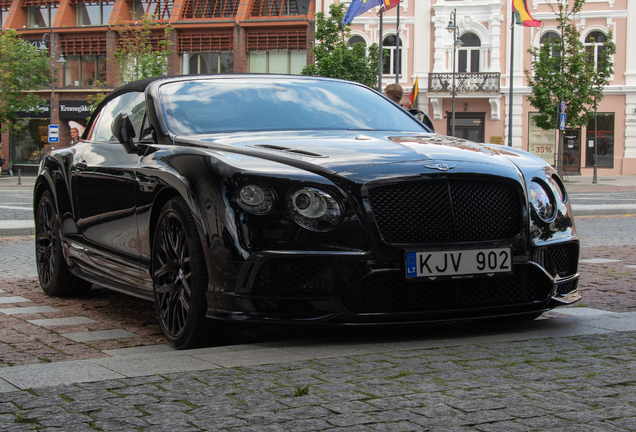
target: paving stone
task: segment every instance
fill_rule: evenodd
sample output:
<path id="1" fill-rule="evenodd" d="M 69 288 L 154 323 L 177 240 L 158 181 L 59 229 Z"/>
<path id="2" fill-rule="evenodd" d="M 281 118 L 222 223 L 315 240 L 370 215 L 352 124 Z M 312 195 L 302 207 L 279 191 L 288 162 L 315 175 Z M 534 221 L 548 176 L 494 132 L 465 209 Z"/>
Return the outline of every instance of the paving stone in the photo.
<path id="1" fill-rule="evenodd" d="M 47 327 L 52 326 L 71 325 L 91 323 L 97 322 L 86 317 L 74 316 L 76 317 L 60 318 L 43 319 L 31 320 L 26 321 L 37 326 Z"/>
<path id="2" fill-rule="evenodd" d="M 61 336 L 65 337 L 72 340 L 76 342 L 86 342 L 110 339 L 119 339 L 139 337 L 138 334 L 121 329 L 114 329 L 110 330 L 105 330 L 85 332 L 61 334 Z"/>
<path id="3" fill-rule="evenodd" d="M 60 310 L 53 307 L 47 306 L 34 306 L 32 307 L 24 307 L 4 308 L 0 309 L 0 313 L 7 315 L 22 314 L 37 314 L 49 312 L 55 312 Z"/>
<path id="4" fill-rule="evenodd" d="M 31 302 L 32 301 L 28 299 L 20 296 L 0 296 L 0 304 L 4 304 L 19 303 Z"/>

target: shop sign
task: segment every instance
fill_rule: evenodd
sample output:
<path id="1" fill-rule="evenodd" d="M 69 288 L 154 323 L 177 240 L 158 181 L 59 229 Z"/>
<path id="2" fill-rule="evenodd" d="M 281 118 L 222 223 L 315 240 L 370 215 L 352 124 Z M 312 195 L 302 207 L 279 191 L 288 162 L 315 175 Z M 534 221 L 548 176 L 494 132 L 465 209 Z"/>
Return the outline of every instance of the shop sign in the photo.
<path id="1" fill-rule="evenodd" d="M 556 135 L 555 130 L 541 130 L 536 124 L 533 117 L 536 113 L 530 113 L 529 141 L 528 150 L 529 152 L 538 156 L 544 160 L 549 164 L 553 166 L 555 165 L 556 149 Z"/>
<path id="2" fill-rule="evenodd" d="M 59 106 L 59 118 L 76 119 L 83 119 L 87 118 L 91 115 L 92 111 L 89 104 L 85 101 L 73 100 L 61 100 Z"/>
<path id="3" fill-rule="evenodd" d="M 27 111 L 19 111 L 16 113 L 17 117 L 22 119 L 26 118 L 37 119 L 46 119 L 50 118 L 50 109 L 49 105 L 44 105 L 42 106 L 38 105 L 37 108 L 40 111 L 38 112 L 34 109 Z"/>

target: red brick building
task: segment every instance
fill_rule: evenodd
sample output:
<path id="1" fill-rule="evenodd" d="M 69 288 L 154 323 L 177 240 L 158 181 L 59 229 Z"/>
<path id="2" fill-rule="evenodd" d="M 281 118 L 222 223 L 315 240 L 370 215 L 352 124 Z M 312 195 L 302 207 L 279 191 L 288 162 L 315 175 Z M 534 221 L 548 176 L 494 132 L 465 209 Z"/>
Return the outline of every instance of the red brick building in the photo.
<path id="1" fill-rule="evenodd" d="M 174 29 L 170 36 L 173 52 L 168 61 L 169 74 L 240 73 L 254 72 L 265 73 L 299 73 L 305 65 L 312 62 L 311 51 L 314 38 L 315 0 L 124 0 L 106 1 L 84 0 L 0 0 L 0 14 L 3 29 L 17 29 L 25 40 L 38 45 L 43 41 L 47 44 L 49 55 L 53 54 L 57 67 L 54 92 L 50 87 L 37 91 L 47 102 L 40 114 L 24 113 L 22 117 L 29 118 L 25 130 L 2 133 L 0 144 L 6 161 L 3 171 L 22 169 L 23 174 L 35 170 L 41 158 L 51 147 L 48 141 L 51 96 L 54 95 L 53 123 L 60 126 L 60 141 L 54 148 L 66 147 L 70 141 L 70 129 L 74 122 L 84 126 L 89 113 L 87 96 L 101 92 L 107 92 L 120 84 L 117 64 L 112 60 L 118 45 L 117 23 L 136 25 L 144 14 L 152 15 L 160 25 L 154 27 L 151 40 L 155 46 L 167 25 Z M 106 88 L 94 89 L 96 80 L 106 83 Z M 67 62 L 59 62 L 61 54 Z"/>

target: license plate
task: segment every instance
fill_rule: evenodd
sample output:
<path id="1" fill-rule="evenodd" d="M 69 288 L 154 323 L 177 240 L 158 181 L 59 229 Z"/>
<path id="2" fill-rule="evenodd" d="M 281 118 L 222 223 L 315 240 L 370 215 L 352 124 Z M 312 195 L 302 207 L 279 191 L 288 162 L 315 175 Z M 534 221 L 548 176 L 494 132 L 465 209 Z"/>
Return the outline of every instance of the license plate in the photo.
<path id="1" fill-rule="evenodd" d="M 496 247 L 498 248 L 424 251 L 410 251 L 406 253 L 406 262 L 407 278 L 417 278 L 424 277 L 433 280 L 439 278 L 460 278 L 473 277 L 478 275 L 487 276 L 493 276 L 497 274 L 512 272 L 512 253 L 510 247 Z"/>

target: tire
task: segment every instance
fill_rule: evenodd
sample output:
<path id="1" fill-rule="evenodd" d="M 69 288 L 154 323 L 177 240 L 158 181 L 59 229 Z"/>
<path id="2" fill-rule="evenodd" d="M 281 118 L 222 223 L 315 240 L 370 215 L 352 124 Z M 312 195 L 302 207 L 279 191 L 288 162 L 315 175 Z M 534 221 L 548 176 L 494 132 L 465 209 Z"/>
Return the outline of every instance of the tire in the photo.
<path id="1" fill-rule="evenodd" d="M 35 221 L 35 235 L 36 263 L 39 281 L 44 292 L 51 296 L 75 296 L 83 294 L 91 288 L 92 284 L 70 273 L 64 257 L 59 229 L 59 220 L 52 197 L 49 191 L 45 191 L 38 202 Z"/>
<path id="2" fill-rule="evenodd" d="M 179 197 L 167 201 L 160 214 L 154 232 L 152 266 L 155 306 L 161 327 L 170 344 L 178 349 L 188 349 L 200 347 L 213 340 L 212 320 L 206 318 L 207 302 L 205 294 L 207 287 L 207 271 L 203 251 L 194 220 L 184 200 Z"/>

